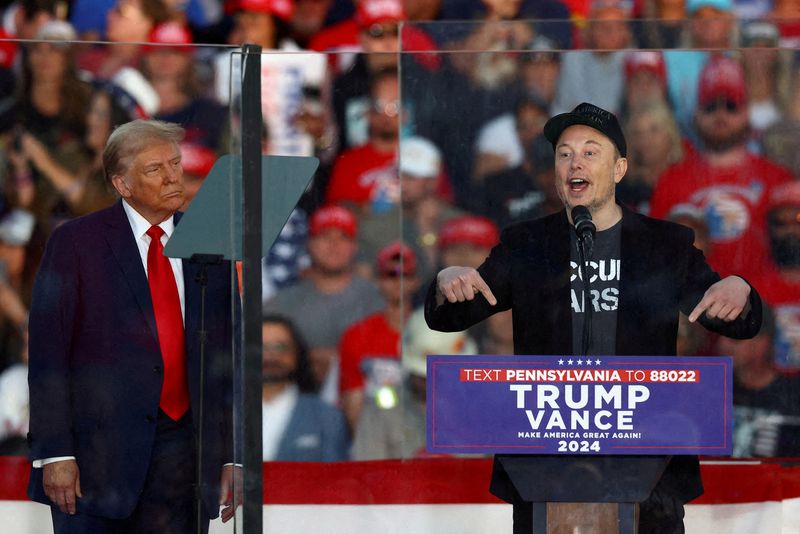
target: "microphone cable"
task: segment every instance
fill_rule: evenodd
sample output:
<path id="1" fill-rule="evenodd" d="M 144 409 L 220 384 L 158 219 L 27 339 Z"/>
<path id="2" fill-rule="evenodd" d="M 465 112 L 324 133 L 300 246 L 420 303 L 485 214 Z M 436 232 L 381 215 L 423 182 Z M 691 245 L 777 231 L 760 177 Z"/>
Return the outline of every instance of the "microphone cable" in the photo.
<path id="1" fill-rule="evenodd" d="M 592 333 L 592 322 L 593 310 L 591 294 L 591 286 L 590 275 L 588 272 L 588 264 L 587 257 L 590 257 L 591 252 L 591 248 L 586 246 L 587 244 L 585 240 L 579 238 L 577 243 L 581 266 L 584 289 L 583 308 L 584 306 L 584 318 L 582 332 L 582 339 L 581 356 L 588 356 Z M 584 248 L 589 248 L 589 254 Z"/>

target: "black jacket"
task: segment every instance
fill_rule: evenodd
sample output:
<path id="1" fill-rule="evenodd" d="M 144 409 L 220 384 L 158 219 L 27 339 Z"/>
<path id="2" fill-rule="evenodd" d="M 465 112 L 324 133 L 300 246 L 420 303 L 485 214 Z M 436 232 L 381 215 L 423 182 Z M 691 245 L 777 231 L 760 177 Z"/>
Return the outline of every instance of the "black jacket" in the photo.
<path id="1" fill-rule="evenodd" d="M 496 312 L 512 309 L 515 354 L 550 355 L 576 353 L 577 347 L 572 347 L 572 315 L 570 305 L 570 226 L 565 210 L 547 217 L 510 226 L 501 234 L 501 240 L 478 270 L 498 300 L 497 306 L 490 306 L 481 295 L 469 302 L 435 306 L 436 282 L 431 283 L 426 301 L 426 320 L 433 330 L 460 331 Z M 623 207 L 619 306 L 617 314 L 616 355 L 675 355 L 679 312 L 689 314 L 710 286 L 721 278 L 707 264 L 701 251 L 693 247 L 693 232 L 684 226 L 643 216 Z M 702 494 L 698 459 L 693 456 L 677 456 L 672 459 L 662 479 L 686 502 Z M 750 295 L 751 310 L 747 317 L 728 323 L 701 317 L 700 322 L 707 328 L 726 336 L 742 339 L 756 336 L 761 325 L 761 299 L 753 288 Z M 501 467 L 495 462 L 491 488 L 492 493 L 510 503 L 518 499 Z"/>

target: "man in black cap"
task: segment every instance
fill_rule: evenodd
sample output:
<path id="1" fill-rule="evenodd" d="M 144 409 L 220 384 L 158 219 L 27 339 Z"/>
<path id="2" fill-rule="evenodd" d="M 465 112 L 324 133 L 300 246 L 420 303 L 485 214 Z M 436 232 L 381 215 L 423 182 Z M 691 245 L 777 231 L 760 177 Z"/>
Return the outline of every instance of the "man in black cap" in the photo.
<path id="1" fill-rule="evenodd" d="M 738 275 L 723 279 L 708 267 L 701 251 L 694 249 L 692 231 L 685 227 L 636 214 L 615 201 L 615 187 L 627 172 L 626 141 L 614 114 L 585 102 L 572 111 L 550 118 L 543 130 L 555 153 L 555 187 L 566 209 L 543 218 L 511 225 L 502 232 L 501 241 L 478 269 L 451 266 L 439 272 L 426 297 L 426 319 L 433 330 L 460 331 L 496 312 L 513 309 L 515 354 L 577 354 L 583 346 L 587 354 L 675 356 L 679 311 L 709 329 L 734 338 L 753 338 L 761 325 L 761 301 L 756 291 Z M 683 504 L 702 494 L 698 459 L 692 456 L 674 456 L 650 497 L 640 505 L 639 532 L 683 532 Z M 572 210 L 577 206 L 586 206 L 596 227 L 589 275 L 594 277 L 590 300 L 584 299 L 576 234 L 573 230 Z M 514 533 L 531 532 L 531 503 L 522 500 L 496 457 L 490 492 L 514 506 Z M 588 300 L 593 324 L 587 346 L 582 339 L 585 305 Z"/>

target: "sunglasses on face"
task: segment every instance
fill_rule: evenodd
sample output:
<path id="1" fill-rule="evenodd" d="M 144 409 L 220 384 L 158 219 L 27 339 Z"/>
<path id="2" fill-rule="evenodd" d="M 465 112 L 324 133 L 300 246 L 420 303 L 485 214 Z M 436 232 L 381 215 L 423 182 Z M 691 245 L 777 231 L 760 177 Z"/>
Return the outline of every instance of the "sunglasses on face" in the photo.
<path id="1" fill-rule="evenodd" d="M 713 113 L 719 110 L 723 110 L 729 113 L 733 113 L 738 111 L 740 109 L 740 105 L 736 102 L 728 99 L 722 100 L 716 100 L 708 103 L 703 106 L 703 112 L 709 114 Z"/>
<path id="2" fill-rule="evenodd" d="M 388 25 L 374 24 L 367 28 L 366 32 L 370 37 L 378 39 L 386 36 L 397 37 L 399 33 L 399 29 L 397 25 Z"/>

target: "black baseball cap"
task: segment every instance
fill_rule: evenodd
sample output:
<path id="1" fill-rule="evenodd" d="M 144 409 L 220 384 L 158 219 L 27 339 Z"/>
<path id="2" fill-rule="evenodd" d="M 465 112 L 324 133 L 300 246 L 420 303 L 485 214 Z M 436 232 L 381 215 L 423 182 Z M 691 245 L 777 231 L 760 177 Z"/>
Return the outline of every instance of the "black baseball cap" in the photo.
<path id="1" fill-rule="evenodd" d="M 555 150 L 558 140 L 565 129 L 574 125 L 584 125 L 596 129 L 608 137 L 616 146 L 622 157 L 626 157 L 627 148 L 625 138 L 616 116 L 612 113 L 592 104 L 584 102 L 580 104 L 571 112 L 559 114 L 549 119 L 544 127 L 544 134 Z"/>

